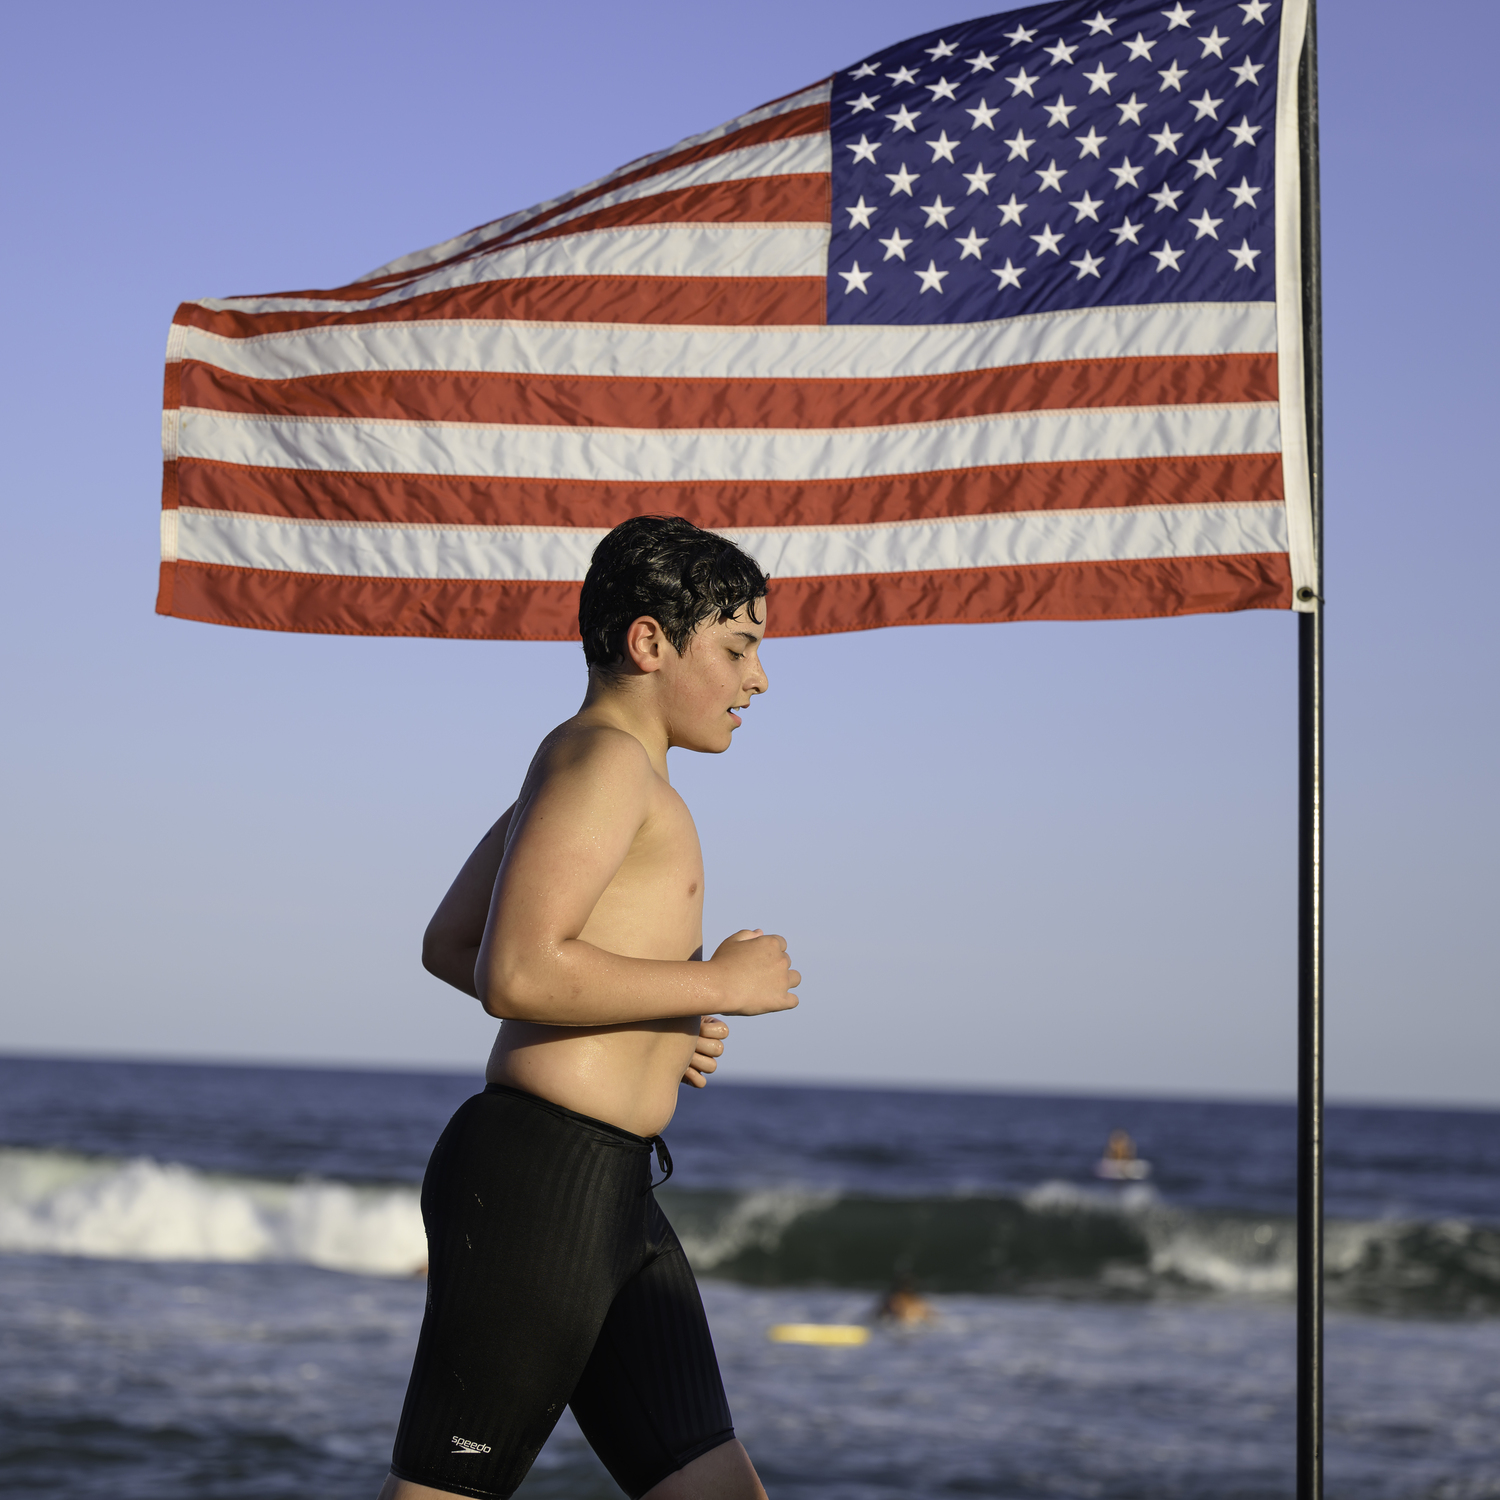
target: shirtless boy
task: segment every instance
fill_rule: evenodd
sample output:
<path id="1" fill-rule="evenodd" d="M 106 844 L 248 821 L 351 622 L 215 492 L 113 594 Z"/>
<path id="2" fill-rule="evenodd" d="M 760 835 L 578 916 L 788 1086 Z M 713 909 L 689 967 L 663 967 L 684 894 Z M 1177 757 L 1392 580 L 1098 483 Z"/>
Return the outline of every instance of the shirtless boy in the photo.
<path id="1" fill-rule="evenodd" d="M 486 1090 L 461 1106 L 434 1149 L 421 1194 L 431 1260 L 426 1314 L 383 1500 L 458 1494 L 503 1500 L 520 1484 L 566 1404 L 622 1490 L 652 1500 L 765 1500 L 756 1472 L 734 1432 L 698 1290 L 679 1243 L 651 1193 L 651 1151 L 671 1171 L 660 1133 L 673 1115 L 679 1081 L 703 1085 L 728 1029 L 710 1014 L 752 1016 L 795 1007 L 798 982 L 781 937 L 737 931 L 702 962 L 703 863 L 693 820 L 668 778 L 667 750 L 726 751 L 742 710 L 768 683 L 757 654 L 766 621 L 764 573 L 731 543 L 673 517 L 638 517 L 600 542 L 583 588 L 579 620 L 590 677 L 582 709 L 542 741 L 516 801 L 475 848 L 433 918 L 424 941 L 424 964 L 503 1021 L 486 1070 Z"/>

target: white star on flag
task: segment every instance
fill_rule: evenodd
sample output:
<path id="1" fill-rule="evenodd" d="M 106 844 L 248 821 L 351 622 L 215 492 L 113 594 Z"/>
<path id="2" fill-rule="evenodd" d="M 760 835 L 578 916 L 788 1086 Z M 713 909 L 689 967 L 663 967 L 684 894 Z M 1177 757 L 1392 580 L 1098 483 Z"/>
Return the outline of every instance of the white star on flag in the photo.
<path id="1" fill-rule="evenodd" d="M 1206 87 L 1201 99 L 1188 101 L 1196 111 L 1196 120 L 1201 120 L 1206 117 L 1211 118 L 1217 121 L 1217 108 L 1223 104 L 1224 100 L 1212 98 Z"/>
<path id="2" fill-rule="evenodd" d="M 1000 213 L 1002 226 L 1008 223 L 1019 226 L 1021 222 L 1021 215 L 1028 204 L 1022 202 L 1018 202 L 1013 192 L 1008 203 L 997 206 Z"/>
<path id="3" fill-rule="evenodd" d="M 1103 258 L 1094 258 L 1090 252 L 1086 251 L 1080 260 L 1069 261 L 1070 266 L 1077 268 L 1078 272 L 1077 280 L 1081 280 L 1086 276 L 1092 276 L 1099 280 L 1099 268 L 1103 263 Z"/>
<path id="4" fill-rule="evenodd" d="M 961 259 L 971 258 L 980 259 L 981 248 L 988 243 L 988 239 L 978 236 L 976 229 L 972 228 L 967 236 L 960 237 L 954 242 L 962 247 Z"/>
<path id="5" fill-rule="evenodd" d="M 878 210 L 873 206 L 867 205 L 862 194 L 857 204 L 852 206 L 847 206 L 845 210 L 850 216 L 850 229 L 856 225 L 866 228 L 870 227 L 870 218 Z"/>
<path id="6" fill-rule="evenodd" d="M 849 271 L 836 273 L 846 280 L 845 296 L 856 289 L 867 296 L 867 289 L 866 284 L 873 273 L 869 271 L 862 271 L 856 259 Z"/>
<path id="7" fill-rule="evenodd" d="M 1229 39 L 1220 35 L 1216 25 L 1210 35 L 1197 38 L 1202 46 L 1202 57 L 1207 58 L 1210 54 L 1222 60 L 1222 49 Z"/>
<path id="8" fill-rule="evenodd" d="M 1099 149 L 1108 137 L 1100 135 L 1091 127 L 1087 136 L 1075 137 L 1081 148 L 1080 159 L 1090 156 L 1102 160 Z"/>
<path id="9" fill-rule="evenodd" d="M 986 101 L 982 99 L 978 108 L 966 110 L 974 119 L 974 123 L 971 129 L 976 129 L 982 126 L 993 131 L 994 127 L 992 122 L 999 115 L 999 110 L 988 106 Z"/>
<path id="10" fill-rule="evenodd" d="M 1122 164 L 1118 167 L 1108 169 L 1116 178 L 1116 189 L 1123 189 L 1127 184 L 1132 187 L 1138 187 L 1140 174 L 1144 171 L 1143 167 L 1133 166 L 1127 157 L 1122 160 Z"/>
<path id="11" fill-rule="evenodd" d="M 904 194 L 911 196 L 911 184 L 918 180 L 920 174 L 910 173 L 903 162 L 898 174 L 885 174 L 888 180 L 893 184 L 890 195 Z"/>
<path id="12" fill-rule="evenodd" d="M 1054 104 L 1044 107 L 1049 117 L 1049 126 L 1067 128 L 1071 114 L 1077 111 L 1078 106 L 1070 106 L 1066 104 L 1064 96 L 1060 94 Z"/>
<path id="13" fill-rule="evenodd" d="M 974 172 L 962 174 L 970 185 L 967 194 L 982 193 L 987 195 L 989 190 L 988 183 L 998 174 L 986 171 L 981 163 Z"/>
<path id="14" fill-rule="evenodd" d="M 1197 12 L 1189 10 L 1185 10 L 1180 2 L 1172 10 L 1160 12 L 1169 22 L 1168 31 L 1181 27 L 1185 28 L 1189 26 L 1191 17 Z"/>
<path id="15" fill-rule="evenodd" d="M 940 58 L 954 55 L 957 50 L 955 46 L 940 39 L 934 47 L 926 49 L 928 55 L 936 61 Z"/>
<path id="16" fill-rule="evenodd" d="M 1103 205 L 1103 200 L 1095 200 L 1086 192 L 1080 200 L 1071 202 L 1070 206 L 1077 211 L 1077 223 L 1086 218 L 1098 223 L 1098 215 L 1097 210 Z"/>
<path id="17" fill-rule="evenodd" d="M 1242 177 L 1241 185 L 1229 186 L 1228 190 L 1234 198 L 1236 207 L 1247 207 L 1256 208 L 1256 197 L 1262 188 L 1249 185 L 1247 177 Z"/>
<path id="18" fill-rule="evenodd" d="M 1152 51 L 1157 42 L 1145 39 L 1143 33 L 1138 32 L 1135 39 L 1124 42 L 1130 56 L 1130 60 L 1150 60 Z"/>
<path id="19" fill-rule="evenodd" d="M 923 210 L 927 216 L 925 227 L 930 227 L 935 224 L 940 224 L 944 229 L 948 228 L 948 215 L 953 212 L 953 207 L 944 204 L 939 195 L 932 204 L 922 206 Z"/>
<path id="20" fill-rule="evenodd" d="M 1036 174 L 1041 178 L 1040 190 L 1052 189 L 1061 192 L 1061 180 L 1067 173 L 1067 169 L 1058 168 L 1055 156 L 1047 168 L 1038 170 Z"/>
<path id="21" fill-rule="evenodd" d="M 1023 132 L 1018 130 L 1015 137 L 1005 140 L 1004 144 L 1011 148 L 1008 160 L 1013 160 L 1019 157 L 1024 160 L 1029 160 L 1029 148 L 1037 142 L 1033 139 L 1026 138 Z"/>
<path id="22" fill-rule="evenodd" d="M 937 84 L 924 86 L 933 94 L 933 104 L 939 99 L 956 100 L 956 85 L 950 82 L 945 78 L 941 78 Z"/>
<path id="23" fill-rule="evenodd" d="M 1144 224 L 1133 224 L 1127 215 L 1120 225 L 1111 232 L 1115 235 L 1116 245 L 1128 241 L 1133 244 L 1139 245 L 1138 235 Z"/>
<path id="24" fill-rule="evenodd" d="M 1264 127 L 1254 126 L 1249 123 L 1247 116 L 1242 116 L 1241 122 L 1237 125 L 1231 125 L 1229 129 L 1235 140 L 1235 145 L 1247 145 L 1253 147 L 1255 143 L 1255 137 Z"/>
<path id="25" fill-rule="evenodd" d="M 1158 91 L 1162 92 L 1171 89 L 1181 93 L 1181 80 L 1187 76 L 1187 70 L 1179 68 L 1175 60 L 1168 69 L 1159 72 L 1159 77 L 1163 80 Z"/>
<path id="26" fill-rule="evenodd" d="M 903 238 L 898 227 L 893 233 L 891 237 L 878 242 L 886 247 L 885 261 L 894 258 L 905 260 L 905 251 L 914 241 L 909 238 Z"/>
<path id="27" fill-rule="evenodd" d="M 1015 75 L 1004 79 L 1013 86 L 1013 98 L 1024 92 L 1030 97 L 1034 97 L 1032 85 L 1039 80 L 1039 76 L 1028 76 L 1023 68 Z"/>
<path id="28" fill-rule="evenodd" d="M 854 162 L 864 160 L 873 164 L 875 160 L 875 154 L 882 142 L 870 142 L 866 136 L 862 136 L 858 143 L 849 143 L 848 147 L 854 154 Z"/>
<path id="29" fill-rule="evenodd" d="M 1032 41 L 1036 35 L 1035 31 L 1028 30 L 1019 24 L 1014 31 L 1005 34 L 1012 46 Z"/>
<path id="30" fill-rule="evenodd" d="M 1090 82 L 1090 94 L 1101 91 L 1110 94 L 1109 82 L 1118 74 L 1106 71 L 1101 61 L 1092 73 L 1085 72 L 1082 76 Z"/>
<path id="31" fill-rule="evenodd" d="M 880 96 L 864 93 L 856 100 L 850 102 L 851 110 L 856 113 L 866 110 L 873 110 Z"/>
<path id="32" fill-rule="evenodd" d="M 1157 213 L 1166 210 L 1176 211 L 1177 201 L 1183 194 L 1182 190 L 1175 190 L 1164 184 L 1158 193 L 1147 195 L 1149 200 L 1157 203 Z"/>
<path id="33" fill-rule="evenodd" d="M 1140 101 L 1133 92 L 1130 100 L 1116 105 L 1121 113 L 1121 125 L 1128 123 L 1139 125 L 1141 121 L 1141 114 L 1147 107 L 1146 103 Z"/>
<path id="34" fill-rule="evenodd" d="M 925 142 L 933 151 L 933 164 L 940 160 L 948 160 L 951 164 L 955 160 L 953 154 L 954 149 L 959 143 L 948 138 L 944 130 L 938 139 Z"/>
<path id="35" fill-rule="evenodd" d="M 1177 155 L 1176 144 L 1182 137 L 1182 132 L 1173 132 L 1169 126 L 1164 126 L 1161 132 L 1149 134 L 1148 138 L 1157 143 L 1157 156 L 1167 151 Z"/>
<path id="36" fill-rule="evenodd" d="M 1112 28 L 1115 18 L 1105 18 L 1101 8 L 1093 18 L 1085 20 L 1084 24 L 1089 27 L 1090 35 L 1096 35 L 1102 32 L 1106 34 L 1112 34 Z"/>
<path id="37" fill-rule="evenodd" d="M 1237 87 L 1247 83 L 1258 87 L 1258 73 L 1264 70 L 1265 65 L 1259 65 L 1253 64 L 1247 55 L 1243 63 L 1231 69 L 1238 80 Z"/>
<path id="38" fill-rule="evenodd" d="M 994 64 L 998 59 L 998 55 L 988 55 L 981 50 L 974 58 L 968 60 L 972 72 L 985 71 L 994 71 Z"/>
<path id="39" fill-rule="evenodd" d="M 1188 223 L 1194 226 L 1197 232 L 1195 238 L 1211 237 L 1217 239 L 1216 227 L 1224 221 L 1211 217 L 1205 208 L 1199 219 L 1188 219 Z"/>
<path id="40" fill-rule="evenodd" d="M 1020 289 L 1020 279 L 1026 268 L 1016 268 L 1011 260 L 1008 256 L 1004 268 L 993 269 L 993 273 L 999 278 L 997 290 L 1008 286 Z"/>
<path id="41" fill-rule="evenodd" d="M 1030 236 L 1038 245 L 1037 255 L 1048 253 L 1060 254 L 1058 247 L 1062 241 L 1062 235 L 1052 232 L 1049 222 L 1044 228 L 1043 234 Z"/>
<path id="42" fill-rule="evenodd" d="M 894 130 L 906 129 L 915 132 L 915 122 L 920 117 L 921 111 L 911 111 L 904 105 L 896 112 L 888 114 L 886 118 L 892 121 Z"/>
<path id="43" fill-rule="evenodd" d="M 1247 240 L 1243 239 L 1240 248 L 1229 247 L 1229 253 L 1235 258 L 1235 270 L 1248 269 L 1253 272 L 1255 260 L 1262 252 L 1258 250 L 1249 248 Z"/>
<path id="44" fill-rule="evenodd" d="M 1216 179 L 1216 168 L 1221 162 L 1221 158 L 1211 158 L 1205 148 L 1200 157 L 1192 159 L 1187 163 L 1195 169 L 1195 181 L 1205 175 Z"/>
<path id="45" fill-rule="evenodd" d="M 1159 273 L 1170 267 L 1175 271 L 1180 271 L 1179 262 L 1186 252 L 1182 250 L 1175 250 L 1171 247 L 1169 242 L 1164 241 L 1161 250 L 1149 252 L 1158 262 L 1157 269 Z"/>
<path id="46" fill-rule="evenodd" d="M 1071 65 L 1075 53 L 1079 50 L 1077 46 L 1069 46 L 1060 37 L 1055 47 L 1043 49 L 1045 53 L 1051 57 L 1054 66 L 1060 63 Z"/>
<path id="47" fill-rule="evenodd" d="M 922 280 L 921 292 L 924 293 L 929 290 L 936 290 L 941 296 L 943 279 L 951 273 L 937 270 L 934 260 L 930 259 L 929 266 L 926 270 L 916 270 L 915 274 Z"/>

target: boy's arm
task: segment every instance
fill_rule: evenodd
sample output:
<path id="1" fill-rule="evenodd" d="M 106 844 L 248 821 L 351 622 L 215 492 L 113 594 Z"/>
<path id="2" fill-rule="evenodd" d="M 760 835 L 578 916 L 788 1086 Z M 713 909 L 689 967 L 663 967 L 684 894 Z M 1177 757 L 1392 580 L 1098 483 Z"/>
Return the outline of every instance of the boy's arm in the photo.
<path id="1" fill-rule="evenodd" d="M 475 969 L 498 871 L 504 854 L 506 833 L 514 810 L 514 803 L 494 824 L 471 853 L 431 919 L 423 936 L 422 963 L 430 973 L 476 999 Z"/>
<path id="2" fill-rule="evenodd" d="M 724 941 L 709 962 L 644 959 L 618 955 L 581 940 L 579 934 L 627 856 L 647 817 L 657 777 L 641 744 L 622 730 L 596 729 L 552 747 L 541 783 L 519 811 L 499 872 L 475 972 L 477 997 L 491 1015 L 552 1025 L 597 1026 L 718 1013 L 750 1015 L 792 1008 L 798 1001 L 789 991 L 800 982 L 780 937 L 745 933 Z"/>

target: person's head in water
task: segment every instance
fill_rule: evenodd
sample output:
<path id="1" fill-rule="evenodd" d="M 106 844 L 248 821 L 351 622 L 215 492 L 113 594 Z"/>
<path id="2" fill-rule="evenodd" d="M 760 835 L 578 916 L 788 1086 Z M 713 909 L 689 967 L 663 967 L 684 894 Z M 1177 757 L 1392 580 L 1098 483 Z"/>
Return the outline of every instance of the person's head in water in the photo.
<path id="1" fill-rule="evenodd" d="M 758 646 L 765 629 L 767 576 L 757 563 L 730 540 L 673 516 L 640 516 L 616 526 L 596 547 L 580 597 L 579 628 L 590 676 L 590 694 L 623 687 L 647 689 L 672 723 L 671 743 L 708 752 L 726 749 L 740 720 L 734 711 L 768 686 L 758 660 Z"/>

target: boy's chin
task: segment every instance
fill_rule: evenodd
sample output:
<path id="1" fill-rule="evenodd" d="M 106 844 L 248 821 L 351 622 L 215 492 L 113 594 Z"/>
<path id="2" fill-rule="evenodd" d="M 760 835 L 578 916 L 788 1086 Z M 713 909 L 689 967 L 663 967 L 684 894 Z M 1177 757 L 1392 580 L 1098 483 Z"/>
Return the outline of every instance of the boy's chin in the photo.
<path id="1" fill-rule="evenodd" d="M 727 725 L 720 729 L 701 731 L 689 739 L 679 742 L 681 747 L 700 753 L 718 754 L 727 751 L 732 743 L 732 729 Z"/>

